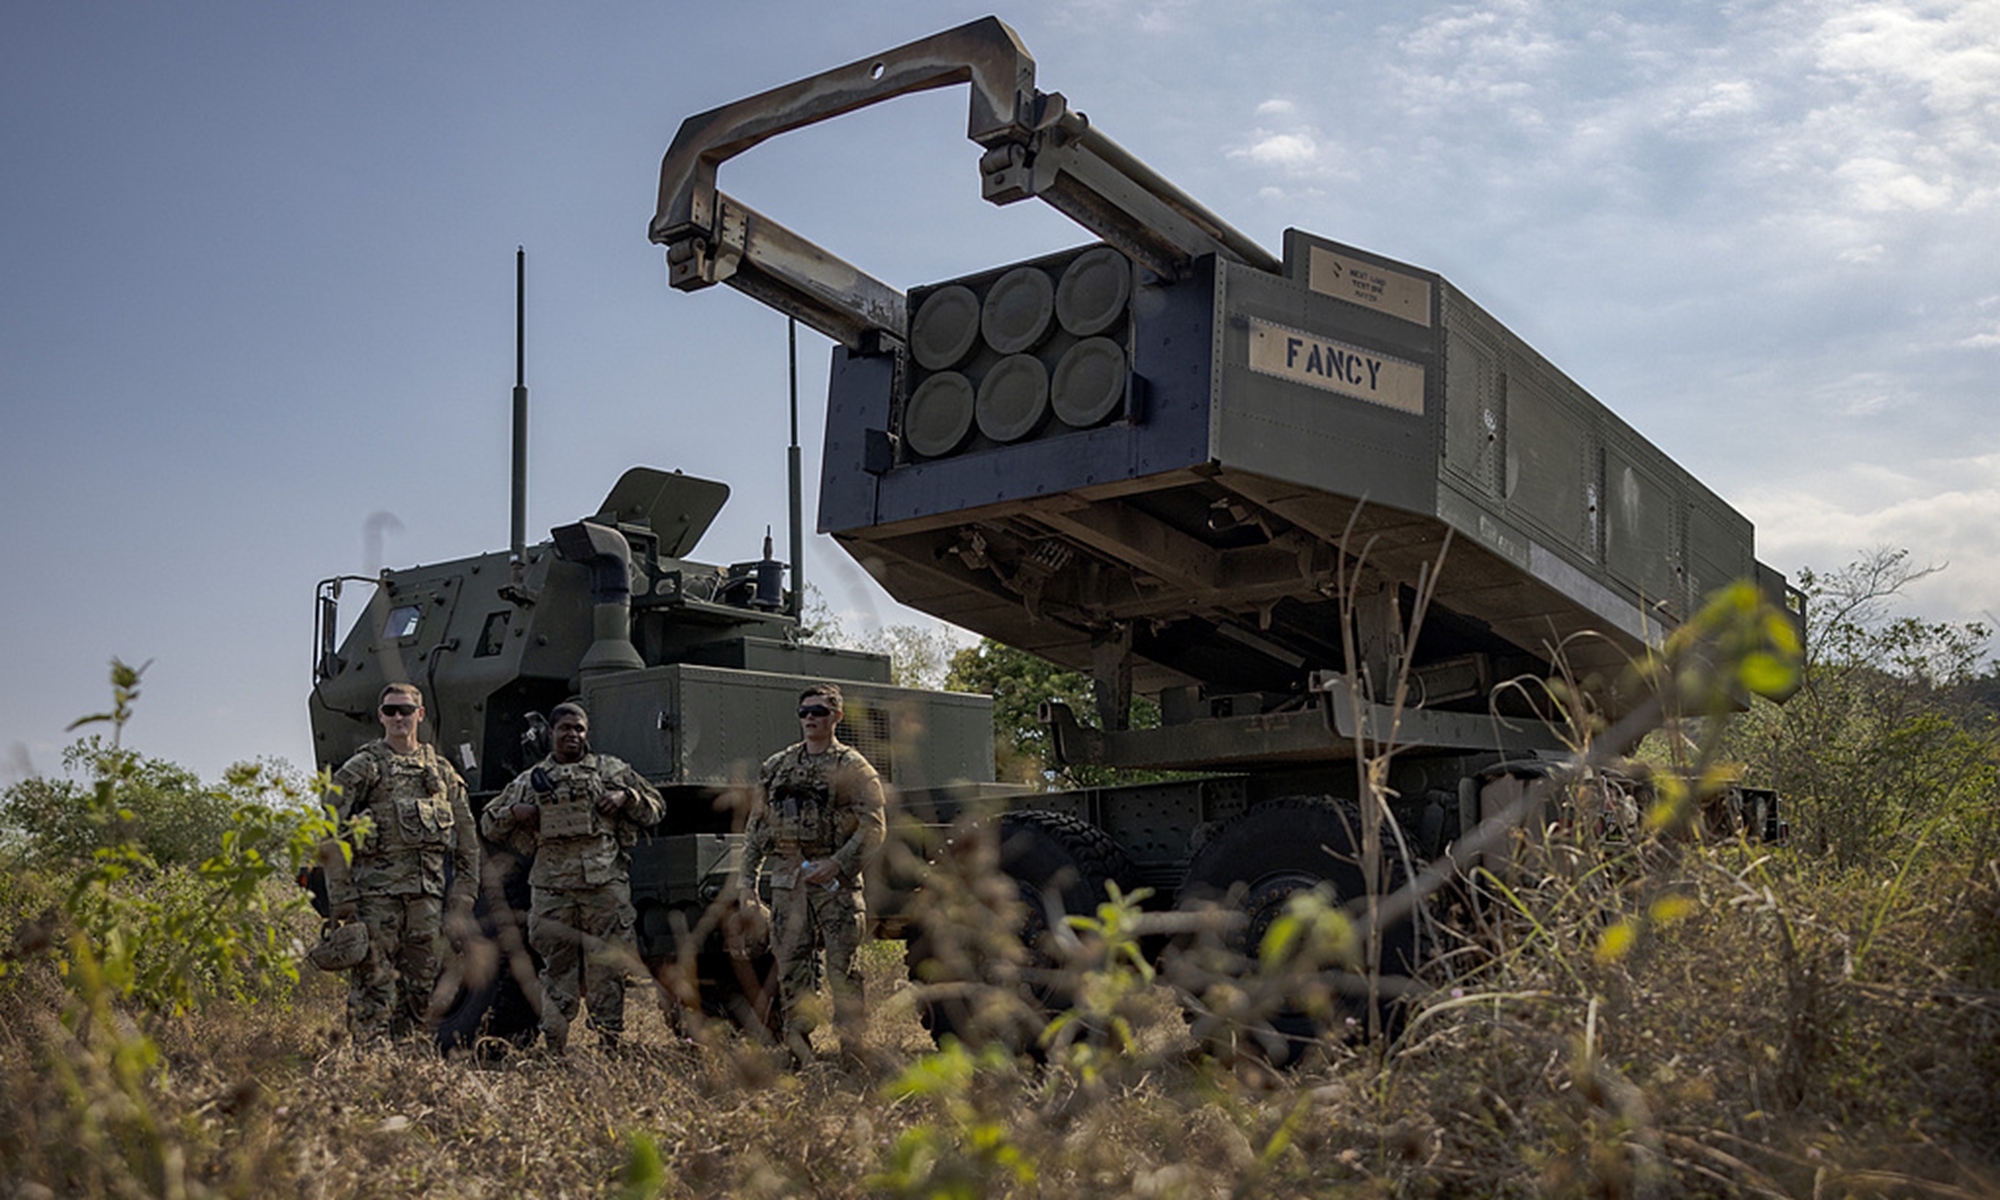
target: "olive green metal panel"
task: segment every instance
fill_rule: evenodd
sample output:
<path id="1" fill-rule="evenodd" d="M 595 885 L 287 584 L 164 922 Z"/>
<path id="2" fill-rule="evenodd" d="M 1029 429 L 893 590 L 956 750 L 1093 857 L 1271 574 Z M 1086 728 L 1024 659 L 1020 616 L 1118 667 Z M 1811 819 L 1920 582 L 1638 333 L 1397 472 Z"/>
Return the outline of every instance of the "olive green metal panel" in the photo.
<path id="1" fill-rule="evenodd" d="M 1447 332 L 1445 385 L 1444 473 L 1472 494 L 1491 500 L 1500 496 L 1505 459 L 1502 435 L 1505 425 L 1504 378 L 1500 371 L 1498 350 L 1489 343 L 1482 330 L 1468 322 L 1456 322 Z"/>
<path id="2" fill-rule="evenodd" d="M 1437 443 L 1435 337 L 1430 328 L 1333 298 L 1299 280 L 1234 265 L 1219 272 L 1215 401 L 1211 410 L 1211 452 L 1220 466 L 1425 515 L 1434 511 Z"/>
<path id="3" fill-rule="evenodd" d="M 1689 505 L 1686 555 L 1690 611 L 1698 607 L 1705 598 L 1718 588 L 1740 580 L 1760 578 L 1752 550 L 1753 528 L 1746 518 L 1702 489 L 1697 491 Z M 1772 593 L 1773 600 L 1782 599 L 1782 593 Z"/>
<path id="4" fill-rule="evenodd" d="M 1647 467 L 1632 461 L 1630 456 L 1614 448 L 1605 452 L 1604 540 L 1606 564 L 1614 577 L 1637 589 L 1643 607 L 1660 606 L 1678 617 L 1684 608 L 1685 589 L 1676 516 L 1680 505 L 1668 485 Z"/>
<path id="5" fill-rule="evenodd" d="M 644 524 L 658 539 L 657 553 L 677 559 L 692 551 L 728 499 L 729 491 L 727 484 L 647 467 L 632 467 L 624 473 L 607 496 L 596 517 L 605 524 Z"/>
<path id="6" fill-rule="evenodd" d="M 891 663 L 882 656 L 772 638 L 740 637 L 729 641 L 696 646 L 685 655 L 688 662 L 704 666 L 721 667 L 839 681 L 845 687 L 848 680 L 886 684 L 891 680 Z"/>
<path id="7" fill-rule="evenodd" d="M 1505 405 L 1508 434 L 1504 461 L 1503 504 L 1514 521 L 1538 532 L 1584 560 L 1596 558 L 1589 506 L 1594 497 L 1594 447 L 1589 435 L 1588 414 L 1565 389 L 1546 376 L 1517 369 L 1506 376 Z"/>
<path id="8" fill-rule="evenodd" d="M 740 837 L 722 834 L 708 833 L 649 837 L 632 855 L 630 873 L 631 897 L 638 912 L 639 932 L 652 958 L 659 953 L 653 947 L 671 947 L 676 932 L 670 921 L 671 904 L 695 898 L 703 881 L 719 882 L 736 868 Z"/>

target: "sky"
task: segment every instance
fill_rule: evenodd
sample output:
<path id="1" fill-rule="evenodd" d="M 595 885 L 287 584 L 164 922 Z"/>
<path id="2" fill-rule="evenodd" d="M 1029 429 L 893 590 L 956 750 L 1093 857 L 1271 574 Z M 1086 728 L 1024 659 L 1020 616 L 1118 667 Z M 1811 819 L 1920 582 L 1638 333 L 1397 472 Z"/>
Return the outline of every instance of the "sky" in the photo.
<path id="1" fill-rule="evenodd" d="M 638 463 L 729 482 L 733 497 L 693 557 L 718 564 L 757 558 L 767 526 L 784 547 L 788 377 L 785 318 L 728 288 L 675 293 L 647 236 L 662 154 L 684 117 L 988 14 L 950 0 L 827 3 L 152 3 L 13 0 L 0 8 L 0 743 L 0 784 L 60 769 L 70 720 L 107 708 L 109 660 L 148 664 L 125 744 L 214 778 L 239 759 L 312 760 L 306 713 L 316 582 L 506 547 L 516 246 L 528 252 L 529 537 L 592 513 L 621 470 Z M 1908 587 L 1904 611 L 1936 621 L 2000 620 L 2000 0 L 1778 0 L 1711 5 L 1525 0 L 1470 5 L 1388 0 L 1028 0 L 1000 12 L 1037 60 L 1037 84 L 1271 251 L 1292 226 L 1440 272 L 1754 522 L 1759 559 L 1787 572 L 1834 569 L 1882 546 L 1939 570 Z M 896 286 L 920 285 L 1093 240 L 1046 205 L 983 203 L 962 87 L 901 100 L 769 142 L 724 167 L 722 188 Z M 910 622 L 826 537 L 811 537 L 805 572 L 851 632 Z M 809 525 L 830 342 L 799 332 Z"/>

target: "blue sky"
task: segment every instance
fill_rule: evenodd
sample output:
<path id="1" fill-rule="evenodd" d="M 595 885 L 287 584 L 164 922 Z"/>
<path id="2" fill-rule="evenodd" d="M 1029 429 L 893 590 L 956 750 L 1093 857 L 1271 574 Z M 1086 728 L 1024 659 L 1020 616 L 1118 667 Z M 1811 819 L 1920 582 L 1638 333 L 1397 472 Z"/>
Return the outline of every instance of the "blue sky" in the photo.
<path id="1" fill-rule="evenodd" d="M 69 719 L 104 707 L 109 658 L 151 662 L 129 743 L 212 776 L 244 757 L 311 761 L 305 712 L 315 581 L 505 546 L 515 246 L 529 251 L 530 533 L 589 514 L 622 468 L 638 462 L 728 481 L 735 495 L 695 557 L 746 560 L 785 518 L 785 322 L 731 290 L 676 294 L 647 235 L 661 154 L 685 116 L 986 14 L 961 4 L 76 3 L 16 0 L 0 9 L 0 530 L 0 783 L 57 769 Z M 2000 606 L 2000 1 L 1675 4 L 1067 0 L 1000 10 L 1038 60 L 1038 83 L 1269 249 L 1291 225 L 1440 271 L 1749 517 L 1767 563 L 1831 569 L 1883 544 L 1946 568 L 1911 588 L 1907 610 L 1936 619 L 1994 621 Z M 982 203 L 962 88 L 899 101 L 762 147 L 725 168 L 726 189 L 897 286 L 925 283 L 1089 240 L 1052 209 Z M 906 621 L 826 539 L 813 540 L 806 569 L 851 628 Z M 808 493 L 814 488 L 826 341 L 801 332 Z"/>

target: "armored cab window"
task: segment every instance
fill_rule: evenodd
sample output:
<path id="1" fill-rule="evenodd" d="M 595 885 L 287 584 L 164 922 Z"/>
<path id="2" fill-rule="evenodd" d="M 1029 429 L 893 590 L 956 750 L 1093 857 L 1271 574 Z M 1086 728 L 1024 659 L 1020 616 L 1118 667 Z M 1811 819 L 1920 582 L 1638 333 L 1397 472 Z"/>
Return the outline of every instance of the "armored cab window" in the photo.
<path id="1" fill-rule="evenodd" d="M 488 657 L 497 655 L 502 652 L 512 610 L 499 610 L 489 614 L 484 623 L 475 652 L 475 657 Z"/>
<path id="2" fill-rule="evenodd" d="M 412 605 L 397 606 L 390 611 L 384 625 L 382 637 L 386 640 L 398 640 L 414 636 L 420 623 L 422 612 L 422 605 Z"/>

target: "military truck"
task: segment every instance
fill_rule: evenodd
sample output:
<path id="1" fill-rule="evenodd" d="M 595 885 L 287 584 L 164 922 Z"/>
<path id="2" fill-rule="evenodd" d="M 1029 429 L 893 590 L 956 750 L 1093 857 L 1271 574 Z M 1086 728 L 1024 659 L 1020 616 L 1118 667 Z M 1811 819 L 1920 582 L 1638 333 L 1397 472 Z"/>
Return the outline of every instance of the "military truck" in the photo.
<path id="1" fill-rule="evenodd" d="M 1199 778 L 1032 796 L 1004 824 L 1009 862 L 1033 902 L 1056 874 L 1086 882 L 1061 894 L 1070 909 L 1101 893 L 1106 876 L 1150 888 L 1157 907 L 1223 900 L 1248 917 L 1238 944 L 1253 947 L 1292 894 L 1328 883 L 1345 900 L 1360 890 L 1357 761 L 1389 756 L 1380 784 L 1414 861 L 1434 859 L 1573 746 L 1515 680 L 1565 678 L 1572 700 L 1632 736 L 1650 726 L 1653 696 L 1626 668 L 1688 620 L 1716 588 L 1749 578 L 1802 625 L 1802 597 L 1754 555 L 1752 524 L 1437 272 L 1293 228 L 1274 255 L 1143 164 L 1056 94 L 1036 89 L 1034 61 L 1009 27 L 989 17 L 687 118 L 664 157 L 650 239 L 665 248 L 671 286 L 691 293 L 723 282 L 833 338 L 818 523 L 901 603 L 1091 676 L 1097 710 L 1086 719 L 1053 701 L 1041 713 L 1063 762 L 1199 774 Z M 1097 240 L 963 276 L 897 289 L 717 189 L 720 167 L 763 141 L 897 96 L 964 83 L 984 198 L 999 205 L 1037 197 L 1075 220 Z M 1778 828 L 1775 796 L 1757 792 L 1746 805 L 1764 829 Z M 1157 699 L 1159 726 L 1133 727 L 1133 696 Z"/>
<path id="2" fill-rule="evenodd" d="M 1517 680 L 1565 677 L 1574 702 L 1640 732 L 1654 699 L 1624 671 L 1690 617 L 1714 588 L 1748 577 L 1802 621 L 1800 595 L 1755 558 L 1751 524 L 1436 272 L 1295 229 L 1275 256 L 1144 165 L 1035 80 L 1034 62 L 1011 29 L 989 17 L 686 119 L 665 156 L 651 238 L 665 247 L 671 286 L 691 292 L 724 282 L 834 339 L 817 522 L 900 602 L 1090 676 L 1094 713 L 1050 701 L 1041 713 L 1062 761 L 1163 773 L 1153 782 L 1047 793 L 994 785 L 989 699 L 893 688 L 883 658 L 807 644 L 772 557 L 710 567 L 686 559 L 728 493 L 723 484 L 642 468 L 626 475 L 595 514 L 525 547 L 518 499 L 513 551 L 383 573 L 360 621 L 335 650 L 340 579 L 323 583 L 312 709 L 320 762 L 333 765 L 372 735 L 375 692 L 393 678 L 425 687 L 435 736 L 483 800 L 533 760 L 536 716 L 575 694 L 591 709 L 594 746 L 627 759 L 668 793 L 670 814 L 632 856 L 642 955 L 656 970 L 693 962 L 703 1005 L 754 1025 L 768 1014 L 768 963 L 735 964 L 714 937 L 715 900 L 729 888 L 746 784 L 758 758 L 795 738 L 788 699 L 808 680 L 838 679 L 851 698 L 843 734 L 882 769 L 910 829 L 940 831 L 964 813 L 1005 808 L 986 823 L 1021 902 L 1028 942 L 1120 887 L 1149 889 L 1152 909 L 1233 908 L 1233 946 L 1252 950 L 1294 895 L 1319 888 L 1350 902 L 1447 853 L 1572 749 Z M 892 288 L 717 189 L 720 164 L 768 139 L 895 96 L 966 83 L 984 197 L 1001 204 L 1036 196 L 1080 222 L 1093 241 L 957 278 Z M 929 981 L 938 965 L 907 900 L 923 877 L 876 870 L 869 901 L 878 934 L 910 938 L 912 971 Z M 528 1027 L 510 974 L 462 996 L 444 1040 Z M 1396 863 L 1363 864 L 1359 767 L 1373 760 L 1398 833 Z M 1424 953 L 1410 921 L 1385 931 L 1382 971 L 1409 972 Z M 975 1031 L 972 1010 L 943 988 L 925 1009 L 934 1030 Z M 1312 1036 L 1318 1018 L 1294 1009 L 1272 1015 L 1280 1057 Z M 1775 796 L 1740 797 L 1760 829 L 1780 827 Z M 1156 700 L 1160 725 L 1134 727 L 1134 696 Z M 1015 975 L 1031 1003 L 1060 1002 L 1059 991 Z"/>
<path id="3" fill-rule="evenodd" d="M 380 731 L 373 710 L 387 682 L 415 682 L 428 700 L 425 737 L 455 764 L 467 782 L 475 810 L 546 752 L 547 712 L 565 699 L 580 698 L 592 716 L 592 747 L 625 758 L 664 792 L 667 816 L 633 848 L 632 887 L 639 954 L 658 977 L 675 972 L 706 1008 L 754 1027 L 772 1019 L 769 959 L 732 960 L 715 934 L 711 905 L 732 877 L 748 792 L 762 757 L 798 739 L 795 698 L 810 682 L 838 681 L 847 697 L 842 733 L 908 801 L 947 820 L 994 776 L 990 698 L 892 686 L 887 656 L 815 645 L 802 639 L 798 606 L 766 541 L 763 557 L 724 566 L 687 558 L 729 497 L 727 485 L 679 473 L 635 466 L 619 479 L 595 514 L 553 530 L 548 541 L 511 550 L 320 583 L 310 712 L 317 762 L 335 767 Z M 516 1039 L 533 1035 L 534 1017 L 520 987 L 531 969 L 478 972 L 446 1014 L 438 1036 L 447 1049 L 483 1034 Z M 527 910 L 524 869 L 488 846 L 489 876 L 479 911 L 501 946 L 520 945 L 503 931 Z M 373 585 L 365 607 L 341 641 L 339 601 L 346 585 Z M 896 893 L 886 889 L 871 902 L 885 917 L 893 911 Z"/>

